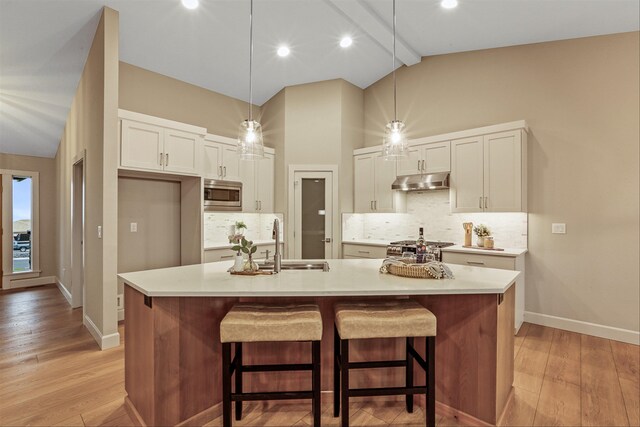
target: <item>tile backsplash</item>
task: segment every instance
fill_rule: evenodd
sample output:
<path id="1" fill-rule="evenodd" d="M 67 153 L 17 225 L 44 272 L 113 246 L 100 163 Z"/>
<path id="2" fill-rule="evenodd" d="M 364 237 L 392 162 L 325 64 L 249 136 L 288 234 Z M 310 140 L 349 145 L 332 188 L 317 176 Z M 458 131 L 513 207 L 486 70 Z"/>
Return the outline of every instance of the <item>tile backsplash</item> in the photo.
<path id="1" fill-rule="evenodd" d="M 425 239 L 447 241 L 463 244 L 464 239 L 463 222 L 471 222 L 475 225 L 482 223 L 490 228 L 495 239 L 496 247 L 527 248 L 527 213 L 450 213 L 449 190 L 440 190 L 427 192 L 408 192 L 407 197 L 407 213 L 395 214 L 342 214 L 342 241 L 367 239 L 390 240 L 417 239 L 419 227 L 424 227 Z M 475 245 L 475 234 L 473 240 Z"/>
<path id="2" fill-rule="evenodd" d="M 245 233 L 246 238 L 256 241 L 261 240 L 272 240 L 273 221 L 277 217 L 280 221 L 281 240 L 284 228 L 283 219 L 283 214 L 270 214 L 252 213 L 230 212 L 205 212 L 204 217 L 204 244 L 205 248 L 222 244 L 227 244 L 230 226 L 234 225 L 238 221 L 243 221 L 247 226 Z"/>

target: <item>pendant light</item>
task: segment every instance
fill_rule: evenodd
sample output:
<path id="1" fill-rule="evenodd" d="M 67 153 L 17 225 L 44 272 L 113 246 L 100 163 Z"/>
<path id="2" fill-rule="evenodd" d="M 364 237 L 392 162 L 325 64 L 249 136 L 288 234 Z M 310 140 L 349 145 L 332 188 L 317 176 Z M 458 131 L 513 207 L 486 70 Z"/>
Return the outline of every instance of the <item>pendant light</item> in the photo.
<path id="1" fill-rule="evenodd" d="M 253 119 L 252 110 L 252 70 L 253 48 L 253 22 L 252 18 L 253 12 L 253 0 L 250 0 L 250 12 L 249 16 L 250 28 L 249 83 L 249 90 L 250 94 L 248 119 L 241 122 L 238 140 L 237 151 L 241 160 L 258 160 L 264 158 L 264 148 L 261 123 Z"/>
<path id="2" fill-rule="evenodd" d="M 405 124 L 397 119 L 396 82 L 396 9 L 396 0 L 393 0 L 393 61 L 392 65 L 393 85 L 394 119 L 385 126 L 385 133 L 383 141 L 383 156 L 385 160 L 393 160 L 399 158 L 407 157 L 408 146 L 404 128 Z"/>

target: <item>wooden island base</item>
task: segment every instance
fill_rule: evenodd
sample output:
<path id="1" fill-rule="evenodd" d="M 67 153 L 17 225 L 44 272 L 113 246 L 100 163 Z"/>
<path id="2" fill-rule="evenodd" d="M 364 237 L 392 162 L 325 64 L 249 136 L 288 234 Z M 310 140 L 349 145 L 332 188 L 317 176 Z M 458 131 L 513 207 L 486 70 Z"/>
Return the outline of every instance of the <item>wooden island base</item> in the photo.
<path id="1" fill-rule="evenodd" d="M 219 323 L 232 306 L 240 301 L 315 302 L 321 307 L 324 328 L 322 342 L 322 390 L 332 391 L 334 305 L 337 301 L 369 299 L 364 297 L 262 298 L 185 297 L 148 297 L 129 286 L 125 288 L 125 387 L 128 394 L 127 404 L 142 425 L 177 425 L 186 421 L 202 423 L 219 416 L 222 389 Z M 439 407 L 467 417 L 471 421 L 495 425 L 504 410 L 512 388 L 514 367 L 514 323 L 515 289 L 513 285 L 503 294 L 471 294 L 411 296 L 437 315 L 436 371 L 437 399 Z M 303 343 L 245 343 L 243 354 L 245 363 L 308 363 L 311 356 L 308 346 Z M 310 374 L 292 372 L 244 373 L 244 391 L 273 391 L 310 389 Z M 350 357 L 353 361 L 404 357 L 404 339 L 380 339 L 374 340 L 351 341 Z M 403 384 L 404 369 L 388 369 L 355 371 L 350 380 L 353 387 L 389 386 Z M 424 373 L 415 369 L 415 384 L 425 384 Z M 416 347 L 424 357 L 424 339 L 416 339 Z M 323 401 L 331 402 L 331 394 L 323 392 Z M 375 299 L 397 297 L 371 297 Z"/>

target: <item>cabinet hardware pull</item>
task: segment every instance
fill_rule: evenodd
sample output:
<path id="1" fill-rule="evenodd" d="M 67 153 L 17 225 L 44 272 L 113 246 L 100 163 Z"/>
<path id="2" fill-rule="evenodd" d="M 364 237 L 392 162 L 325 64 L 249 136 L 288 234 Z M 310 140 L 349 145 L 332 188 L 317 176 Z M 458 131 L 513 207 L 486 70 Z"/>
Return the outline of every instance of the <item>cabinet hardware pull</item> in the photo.
<path id="1" fill-rule="evenodd" d="M 161 167 L 164 163 L 164 154 L 162 153 L 161 152 L 159 156 L 160 158 L 160 165 Z"/>
<path id="2" fill-rule="evenodd" d="M 374 210 L 373 205 L 373 201 L 370 201 L 370 209 L 373 211 Z"/>
<path id="3" fill-rule="evenodd" d="M 358 250 L 358 253 L 369 254 L 371 253 L 368 251 Z"/>
<path id="4" fill-rule="evenodd" d="M 226 177 L 227 172 L 226 171 L 226 166 L 223 167 L 224 174 L 223 172 L 223 177 Z"/>
<path id="5" fill-rule="evenodd" d="M 374 210 L 378 211 L 377 210 L 377 200 L 375 200 L 374 203 Z"/>
<path id="6" fill-rule="evenodd" d="M 488 207 L 488 197 L 485 197 L 484 200 L 484 208 L 487 209 Z"/>
<path id="7" fill-rule="evenodd" d="M 222 177 L 223 175 L 223 171 L 222 166 L 219 166 L 219 177 Z"/>
<path id="8" fill-rule="evenodd" d="M 421 171 L 421 162 L 422 161 L 418 160 L 418 171 Z"/>
<path id="9" fill-rule="evenodd" d="M 424 173 L 425 169 L 425 160 L 422 160 L 422 170 Z"/>
<path id="10" fill-rule="evenodd" d="M 260 199 L 259 204 L 259 209 L 261 212 L 262 208 L 262 202 Z"/>
<path id="11" fill-rule="evenodd" d="M 256 199 L 255 204 L 255 210 L 258 210 L 258 202 Z"/>
<path id="12" fill-rule="evenodd" d="M 169 155 L 168 152 L 165 156 L 165 166 L 169 166 Z"/>
<path id="13" fill-rule="evenodd" d="M 479 197 L 479 208 L 481 209 L 483 208 L 482 201 L 482 197 Z"/>
<path id="14" fill-rule="evenodd" d="M 467 261 L 467 264 L 474 265 L 485 265 L 485 263 L 484 262 L 472 261 Z"/>
<path id="15" fill-rule="evenodd" d="M 229 258 L 233 258 L 234 255 L 222 255 L 220 258 L 222 259 Z"/>

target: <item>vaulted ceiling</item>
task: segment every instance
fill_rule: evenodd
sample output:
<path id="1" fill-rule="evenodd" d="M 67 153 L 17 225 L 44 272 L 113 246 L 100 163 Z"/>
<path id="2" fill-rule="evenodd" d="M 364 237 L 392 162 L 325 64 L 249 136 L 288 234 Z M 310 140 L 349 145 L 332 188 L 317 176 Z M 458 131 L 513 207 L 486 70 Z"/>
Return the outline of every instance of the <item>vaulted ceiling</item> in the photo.
<path id="1" fill-rule="evenodd" d="M 176 0 L 0 0 L 0 152 L 51 157 L 55 155 L 65 122 L 97 24 L 102 5 L 120 11 L 120 60 L 239 99 L 248 100 L 248 0 L 201 0 L 199 9 L 189 11 Z M 285 86 L 337 78 L 342 78 L 364 89 L 391 71 L 391 0 L 256 0 L 254 7 L 254 103 L 261 105 Z M 638 0 L 460 0 L 457 9 L 448 10 L 441 8 L 438 0 L 397 0 L 398 46 L 398 65 L 414 65 L 424 56 L 638 30 L 640 10 Z M 291 54 L 285 58 L 276 56 L 276 48 L 283 44 L 291 47 Z M 343 35 L 350 35 L 355 42 L 346 50 L 337 44 Z"/>

